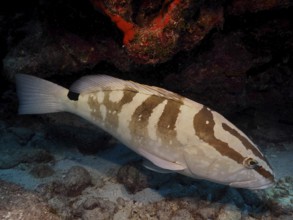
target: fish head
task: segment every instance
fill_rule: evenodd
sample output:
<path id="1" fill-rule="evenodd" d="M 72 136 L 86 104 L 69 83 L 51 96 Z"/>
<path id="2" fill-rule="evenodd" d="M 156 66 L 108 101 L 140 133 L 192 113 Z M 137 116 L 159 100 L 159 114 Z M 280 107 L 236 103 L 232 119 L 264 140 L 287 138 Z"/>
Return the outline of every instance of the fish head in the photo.
<path id="1" fill-rule="evenodd" d="M 274 173 L 270 165 L 264 155 L 260 154 L 255 155 L 249 151 L 245 151 L 239 152 L 235 151 L 227 152 L 222 154 L 212 148 L 208 151 L 199 151 L 197 147 L 192 147 L 185 155 L 185 162 L 187 165 L 186 175 L 199 179 L 204 179 L 237 188 L 253 189 L 264 189 L 273 186 L 275 182 L 275 178 Z M 204 148 L 210 148 L 207 144 Z M 227 145 L 226 148 L 231 150 Z M 197 150 L 191 150 L 196 148 Z"/>
<path id="2" fill-rule="evenodd" d="M 255 189 L 261 189 L 269 187 L 273 185 L 275 179 L 272 168 L 265 157 L 255 144 L 239 129 L 220 114 L 206 107 L 204 107 L 193 117 L 194 131 L 192 138 L 191 146 L 186 153 L 186 162 L 190 171 L 193 174 L 212 181 L 240 188 Z"/>
<path id="3" fill-rule="evenodd" d="M 249 155 L 243 159 L 242 165 L 239 164 L 239 165 L 235 167 L 235 173 L 231 174 L 228 179 L 229 179 L 229 181 L 228 185 L 232 187 L 252 189 L 252 190 L 269 188 L 275 184 L 275 177 L 270 165 L 264 157 L 262 159 Z"/>
<path id="4" fill-rule="evenodd" d="M 264 156 L 260 158 L 250 153 L 245 154 L 242 152 L 238 154 L 238 157 L 232 158 L 227 155 L 222 155 L 214 154 L 210 150 L 210 154 L 201 156 L 201 159 L 197 159 L 196 154 L 189 153 L 185 156 L 185 160 L 188 168 L 189 176 L 196 178 L 205 179 L 233 187 L 238 188 L 253 189 L 264 189 L 273 186 L 275 182 L 275 178 L 274 173 L 270 165 Z"/>
<path id="5" fill-rule="evenodd" d="M 205 161 L 196 159 L 192 153 L 189 153 L 188 156 L 185 156 L 186 162 L 188 168 L 185 174 L 194 178 L 199 179 L 206 179 L 210 181 L 226 185 L 237 188 L 242 188 L 254 190 L 259 189 L 264 189 L 273 186 L 275 182 L 275 177 L 272 169 L 267 160 L 258 158 L 253 155 L 246 155 L 243 159 L 241 163 L 235 161 L 225 156 L 219 157 L 214 157 L 211 155 L 205 158 Z"/>

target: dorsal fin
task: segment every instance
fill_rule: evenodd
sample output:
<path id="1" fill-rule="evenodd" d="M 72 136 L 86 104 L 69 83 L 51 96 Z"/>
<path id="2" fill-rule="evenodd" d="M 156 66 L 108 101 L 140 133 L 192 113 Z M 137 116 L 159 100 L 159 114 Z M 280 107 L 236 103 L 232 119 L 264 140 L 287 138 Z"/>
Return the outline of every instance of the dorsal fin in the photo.
<path id="1" fill-rule="evenodd" d="M 70 91 L 78 93 L 87 93 L 104 90 L 123 90 L 125 87 L 125 83 L 126 81 L 116 78 L 106 75 L 87 75 L 89 76 L 84 76 L 82 77 L 71 85 L 70 90 Z"/>
<path id="2" fill-rule="evenodd" d="M 117 78 L 106 75 L 87 75 L 89 76 L 84 76 L 72 84 L 70 91 L 77 93 L 87 93 L 104 90 L 112 91 L 117 90 L 129 90 L 134 91 L 145 94 L 151 95 L 155 95 L 169 99 L 182 102 L 183 97 L 177 94 L 167 90 L 158 87 L 141 84 L 131 81 L 122 80 Z"/>

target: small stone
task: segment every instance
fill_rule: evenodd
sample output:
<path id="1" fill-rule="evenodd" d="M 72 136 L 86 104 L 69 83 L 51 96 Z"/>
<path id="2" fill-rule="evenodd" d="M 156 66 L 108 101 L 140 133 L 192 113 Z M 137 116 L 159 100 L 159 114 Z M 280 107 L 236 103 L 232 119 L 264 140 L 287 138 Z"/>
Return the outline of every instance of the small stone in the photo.
<path id="1" fill-rule="evenodd" d="M 58 213 L 58 215 L 62 217 L 62 219 L 72 219 L 72 209 L 70 208 L 68 199 L 65 197 L 60 196 L 56 196 L 48 200 L 50 207 Z"/>
<path id="2" fill-rule="evenodd" d="M 169 213 L 164 210 L 159 210 L 158 209 L 157 214 L 158 219 L 163 220 L 169 220 L 171 215 L 170 211 Z"/>
<path id="3" fill-rule="evenodd" d="M 24 145 L 26 145 L 32 138 L 35 134 L 34 133 L 32 130 L 26 128 L 16 127 L 12 127 L 8 128 L 8 131 L 12 133 L 17 137 L 19 144 Z"/>
<path id="4" fill-rule="evenodd" d="M 188 220 L 192 220 L 194 219 L 189 211 L 185 209 L 181 209 L 177 211 L 176 211 L 174 216 L 170 219 L 173 220 L 183 220 L 181 219 Z"/>
<path id="5" fill-rule="evenodd" d="M 116 199 L 117 204 L 122 207 L 124 207 L 126 204 L 125 200 L 123 198 L 119 197 Z"/>
<path id="6" fill-rule="evenodd" d="M 31 169 L 30 174 L 36 178 L 43 178 L 51 176 L 54 174 L 54 171 L 49 165 L 45 164 L 38 164 L 36 165 Z"/>
<path id="7" fill-rule="evenodd" d="M 106 211 L 103 212 L 100 208 L 96 208 L 92 210 L 88 210 L 83 213 L 82 218 L 84 220 L 107 220 L 111 219 L 111 213 L 110 213 Z"/>
<path id="8" fill-rule="evenodd" d="M 89 173 L 85 168 L 78 166 L 74 166 L 69 169 L 64 178 L 63 181 L 62 181 L 66 189 L 68 197 L 69 196 L 76 196 L 81 194 L 84 189 L 92 185 L 92 179 Z"/>
<path id="9" fill-rule="evenodd" d="M 0 169 L 7 169 L 12 168 L 22 163 L 46 163 L 51 161 L 55 158 L 47 151 L 43 149 L 27 147 L 23 148 L 18 146 L 13 146 L 13 148 L 4 149 L 0 150 L 1 155 L 0 162 Z"/>
<path id="10" fill-rule="evenodd" d="M 146 175 L 134 165 L 123 165 L 119 170 L 117 176 L 119 184 L 120 183 L 124 185 L 125 186 L 129 193 L 134 194 L 148 187 L 148 176 Z"/>
<path id="11" fill-rule="evenodd" d="M 173 201 L 169 201 L 165 200 L 166 201 L 161 201 L 156 203 L 155 209 L 157 210 L 157 217 L 161 220 L 170 220 L 171 216 L 175 214 L 178 209 L 179 211 L 179 205 L 178 203 Z"/>
<path id="12" fill-rule="evenodd" d="M 86 199 L 86 200 L 83 204 L 83 208 L 87 210 L 92 210 L 98 206 L 99 204 L 99 202 L 97 198 L 92 198 L 93 197 Z"/>
<path id="13" fill-rule="evenodd" d="M 226 205 L 220 210 L 217 220 L 240 220 L 241 218 L 241 212 L 234 206 L 228 205 Z"/>
<path id="14" fill-rule="evenodd" d="M 82 219 L 95 220 L 107 220 L 112 218 L 117 211 L 118 210 L 117 205 L 113 202 L 100 198 L 91 198 L 90 200 L 85 202 L 83 205 L 84 208 L 86 207 L 91 209 L 85 209 L 83 210 L 82 215 Z"/>
<path id="15" fill-rule="evenodd" d="M 200 209 L 199 209 L 197 213 L 201 216 L 204 218 L 202 219 L 214 219 L 215 217 L 215 215 L 218 211 L 219 210 L 212 206 L 208 206 Z"/>
<path id="16" fill-rule="evenodd" d="M 54 160 L 54 158 L 51 153 L 43 149 L 37 148 L 27 148 L 23 153 L 23 155 L 21 161 L 21 162 L 26 163 L 34 163 L 32 162 L 41 163 L 47 163 L 53 160 Z"/>

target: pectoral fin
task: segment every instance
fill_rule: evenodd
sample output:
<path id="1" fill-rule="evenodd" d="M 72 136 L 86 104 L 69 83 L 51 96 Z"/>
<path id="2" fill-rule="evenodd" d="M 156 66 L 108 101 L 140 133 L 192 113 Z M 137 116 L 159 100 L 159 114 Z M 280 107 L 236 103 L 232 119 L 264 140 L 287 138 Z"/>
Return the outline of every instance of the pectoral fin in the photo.
<path id="1" fill-rule="evenodd" d="M 143 149 L 139 149 L 138 152 L 140 154 L 149 160 L 160 169 L 165 169 L 171 171 L 178 171 L 186 169 L 186 166 L 184 165 L 179 164 L 179 163 L 166 160 L 159 157 L 146 151 Z"/>
<path id="2" fill-rule="evenodd" d="M 169 173 L 173 173 L 174 171 L 169 170 L 161 168 L 157 166 L 150 161 L 148 160 L 144 160 L 142 165 L 147 169 L 155 172 L 160 173 L 166 174 Z"/>

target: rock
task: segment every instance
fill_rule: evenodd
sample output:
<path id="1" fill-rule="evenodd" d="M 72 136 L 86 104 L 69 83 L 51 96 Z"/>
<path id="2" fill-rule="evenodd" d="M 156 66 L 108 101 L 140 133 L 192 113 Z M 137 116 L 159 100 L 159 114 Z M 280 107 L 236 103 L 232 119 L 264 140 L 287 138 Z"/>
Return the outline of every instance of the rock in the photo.
<path id="1" fill-rule="evenodd" d="M 197 211 L 200 216 L 202 216 L 203 219 L 215 219 L 216 214 L 218 211 L 218 207 L 217 209 L 213 206 L 206 206 L 206 207 L 198 209 Z"/>
<path id="2" fill-rule="evenodd" d="M 94 208 L 96 209 L 86 211 L 82 216 L 82 219 L 87 220 L 106 220 L 111 219 L 112 214 L 104 210 L 103 211 L 99 208 Z"/>
<path id="3" fill-rule="evenodd" d="M 174 173 L 159 173 L 148 169 L 142 166 L 142 162 L 140 161 L 136 161 L 138 162 L 132 162 L 128 164 L 122 166 L 119 170 L 117 174 L 117 178 L 119 183 L 123 184 L 125 186 L 129 193 L 134 194 L 148 187 L 151 188 L 158 190 L 163 185 L 167 182 L 170 181 L 173 176 Z"/>
<path id="4" fill-rule="evenodd" d="M 16 166 L 21 163 L 47 163 L 55 159 L 54 158 L 51 153 L 47 151 L 41 147 L 36 147 L 32 146 L 32 142 L 34 141 L 35 137 L 35 132 L 29 129 L 22 127 L 9 127 L 1 131 L 0 146 L 0 155 L 1 153 L 0 162 L 0 169 L 5 169 L 12 168 Z"/>
<path id="5" fill-rule="evenodd" d="M 69 196 L 76 196 L 81 194 L 84 189 L 92 185 L 92 179 L 89 173 L 85 168 L 78 166 L 74 166 L 70 168 L 63 179 L 62 182 L 66 190 L 66 194 Z"/>
<path id="6" fill-rule="evenodd" d="M 176 211 L 174 215 L 172 216 L 171 220 L 183 220 L 181 219 L 188 220 L 194 220 L 194 218 L 193 218 L 191 213 L 186 209 L 181 209 L 177 211 Z"/>
<path id="7" fill-rule="evenodd" d="M 196 45 L 214 28 L 222 25 L 224 21 L 223 12 L 223 8 L 216 3 L 211 8 L 209 4 L 196 4 L 192 1 L 174 1 L 166 8 L 162 5 L 154 4 L 156 9 L 148 11 L 150 3 L 139 4 L 135 7 L 128 1 L 123 4 L 119 4 L 115 1 L 102 1 L 103 3 L 99 1 L 92 1 L 93 5 L 100 11 L 101 11 L 111 19 L 124 34 L 123 43 L 129 57 L 135 62 L 139 64 L 155 64 L 164 62 L 172 58 L 178 51 L 191 49 Z M 138 25 L 131 20 L 139 21 Z M 164 10 L 164 17 L 160 14 Z M 128 13 L 122 13 L 126 11 Z"/>
<path id="8" fill-rule="evenodd" d="M 5 220 L 23 219 L 24 220 L 37 220 L 42 219 L 55 220 L 62 219 L 54 213 L 47 203 L 45 203 L 41 197 L 34 193 L 28 191 L 17 185 L 0 180 L 0 186 L 1 184 L 0 191 L 0 219 Z"/>
<path id="9" fill-rule="evenodd" d="M 99 203 L 98 199 L 94 197 L 90 197 L 92 198 L 87 198 L 85 202 L 83 204 L 83 208 L 87 210 L 91 210 L 97 207 Z"/>
<path id="10" fill-rule="evenodd" d="M 43 149 L 28 147 L 24 148 L 16 145 L 12 148 L 5 148 L 7 149 L 0 148 L 1 152 L 0 165 L 0 169 L 7 169 L 12 168 L 16 166 L 21 163 L 46 163 L 52 161 L 54 158 L 49 152 Z"/>
<path id="11" fill-rule="evenodd" d="M 135 164 L 127 165 L 125 165 L 120 168 L 117 175 L 118 182 L 124 185 L 128 191 L 132 194 L 134 194 L 139 191 L 143 190 L 144 188 L 148 187 L 148 176 L 141 172 L 141 170 L 139 170 Z"/>
<path id="12" fill-rule="evenodd" d="M 92 178 L 89 173 L 85 168 L 78 166 L 74 166 L 70 168 L 62 179 L 56 179 L 48 183 L 42 184 L 37 187 L 38 192 L 49 200 L 57 196 L 60 197 L 75 197 L 81 195 L 82 191 L 88 187 L 92 185 Z"/>
<path id="13" fill-rule="evenodd" d="M 53 181 L 46 183 L 41 184 L 37 186 L 36 191 L 37 192 L 41 195 L 48 200 L 49 200 L 56 196 L 61 196 L 65 197 L 67 193 L 67 191 L 63 183 L 59 180 L 53 180 Z"/>
<path id="14" fill-rule="evenodd" d="M 87 68 L 91 68 L 102 61 L 106 61 L 125 71 L 130 69 L 131 62 L 127 57 L 123 49 L 112 39 L 106 39 L 97 35 L 98 32 L 94 33 L 91 39 L 87 39 L 83 34 L 78 33 L 74 33 L 64 30 L 59 29 L 59 31 L 52 30 L 48 27 L 39 21 L 31 21 L 29 25 L 27 25 L 27 33 L 25 33 L 25 38 L 23 39 L 7 53 L 3 60 L 3 65 L 4 73 L 7 78 L 13 79 L 15 74 L 20 72 L 34 74 L 43 77 L 47 77 L 57 73 L 69 73 L 81 71 Z"/>
<path id="15" fill-rule="evenodd" d="M 73 211 L 70 202 L 71 202 L 68 198 L 60 196 L 56 196 L 48 200 L 49 205 L 55 210 L 57 214 L 63 218 L 61 219 L 72 219 L 73 217 Z"/>
<path id="16" fill-rule="evenodd" d="M 234 206 L 229 205 L 225 205 L 224 207 L 220 209 L 219 216 L 218 214 L 217 220 L 240 220 L 241 218 L 241 212 Z"/>
<path id="17" fill-rule="evenodd" d="M 158 209 L 157 210 L 156 204 L 149 204 L 144 206 L 141 204 L 135 204 L 132 210 L 131 211 L 129 218 L 129 220 L 144 219 L 156 219 L 156 213 Z"/>
<path id="18" fill-rule="evenodd" d="M 157 202 L 156 205 L 157 212 L 156 214 L 159 220 L 160 219 L 165 220 L 169 220 L 171 218 L 174 209 L 177 210 L 177 205 L 176 203 L 172 203 L 172 201 L 160 201 L 162 202 Z"/>
<path id="19" fill-rule="evenodd" d="M 127 202 L 123 199 L 124 198 L 118 197 L 116 201 L 119 206 L 121 207 L 125 207 L 126 203 Z"/>
<path id="20" fill-rule="evenodd" d="M 254 58 L 252 53 L 244 46 L 242 41 L 243 33 L 232 33 L 228 35 L 215 34 L 211 39 L 212 48 L 204 52 L 196 57 L 191 64 L 185 66 L 179 75 L 176 73 L 167 75 L 164 82 L 166 88 L 173 91 L 179 91 L 184 96 L 211 107 L 218 111 L 227 111 L 246 104 L 243 100 L 243 93 L 245 89 L 246 73 L 257 62 Z"/>
<path id="21" fill-rule="evenodd" d="M 272 1 L 260 0 L 256 2 L 252 0 L 248 0 L 244 1 L 240 0 L 233 0 L 228 3 L 230 3 L 227 10 L 228 14 L 236 15 L 240 15 L 246 13 L 255 13 L 261 11 L 271 10 L 290 7 L 290 4 L 292 7 L 292 1 L 288 0 L 278 0 Z"/>
<path id="22" fill-rule="evenodd" d="M 46 150 L 45 149 L 31 148 L 27 148 L 29 149 L 25 149 L 25 152 L 21 161 L 22 162 L 31 163 L 35 162 L 36 163 L 46 163 L 51 162 L 54 158 L 52 154 Z"/>
<path id="23" fill-rule="evenodd" d="M 117 211 L 117 205 L 113 202 L 100 198 L 88 198 L 82 205 L 84 209 L 83 210 L 81 216 L 82 214 L 82 219 L 93 220 L 107 220 L 112 218 Z"/>
<path id="24" fill-rule="evenodd" d="M 32 130 L 26 128 L 16 127 L 11 127 L 7 129 L 9 133 L 10 132 L 13 133 L 17 138 L 20 144 L 22 145 L 26 145 L 32 138 L 35 134 Z"/>
<path id="25" fill-rule="evenodd" d="M 49 165 L 45 164 L 39 164 L 35 165 L 30 171 L 30 174 L 35 177 L 38 178 L 43 178 L 51 176 L 54 174 L 54 171 Z"/>
<path id="26" fill-rule="evenodd" d="M 267 203 L 267 204 L 272 212 L 276 215 L 293 215 L 293 177 L 289 176 L 288 176 L 281 179 L 277 182 L 276 186 L 268 189 L 263 193 L 263 197 Z"/>

